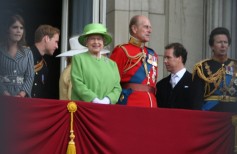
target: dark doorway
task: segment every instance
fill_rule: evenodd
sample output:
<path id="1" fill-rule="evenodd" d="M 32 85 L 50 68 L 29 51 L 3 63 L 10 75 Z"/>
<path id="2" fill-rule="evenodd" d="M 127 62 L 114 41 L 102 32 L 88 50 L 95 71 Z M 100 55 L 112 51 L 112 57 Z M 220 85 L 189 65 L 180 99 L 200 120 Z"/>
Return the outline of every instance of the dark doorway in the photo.
<path id="1" fill-rule="evenodd" d="M 26 35 L 26 39 L 29 46 L 31 46 L 34 42 L 34 32 L 39 25 L 44 24 L 48 24 L 58 28 L 61 29 L 62 13 L 62 0 L 53 1 L 51 0 L 0 0 L 0 15 L 4 16 L 4 14 L 12 12 L 13 13 L 17 13 L 21 15 L 24 19 L 25 21 Z M 50 75 L 49 73 L 50 87 L 50 98 L 54 99 L 58 99 L 59 97 L 59 87 L 58 82 L 59 84 L 60 68 L 60 60 L 59 58 L 55 58 L 55 55 L 59 54 L 61 49 L 60 50 L 60 45 L 61 43 L 59 41 L 59 49 L 55 51 L 54 56 L 46 56 L 46 61 L 47 59 Z"/>

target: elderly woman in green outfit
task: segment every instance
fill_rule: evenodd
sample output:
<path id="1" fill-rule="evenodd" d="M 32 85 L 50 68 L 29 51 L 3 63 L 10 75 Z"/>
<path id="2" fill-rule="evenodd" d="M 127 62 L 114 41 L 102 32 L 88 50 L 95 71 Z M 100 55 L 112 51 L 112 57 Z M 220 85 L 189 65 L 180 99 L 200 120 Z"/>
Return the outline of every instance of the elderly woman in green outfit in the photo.
<path id="1" fill-rule="evenodd" d="M 105 56 L 101 56 L 101 52 L 105 46 L 112 42 L 112 38 L 107 32 L 107 30 L 104 25 L 96 23 L 92 24 L 87 24 L 84 28 L 83 34 L 78 38 L 79 43 L 84 46 L 88 48 L 88 51 L 72 57 L 71 76 L 72 85 L 72 89 L 71 100 L 77 100 L 101 104 L 115 104 L 118 100 L 121 92 L 120 79 L 118 69 L 116 63 L 111 60 Z"/>

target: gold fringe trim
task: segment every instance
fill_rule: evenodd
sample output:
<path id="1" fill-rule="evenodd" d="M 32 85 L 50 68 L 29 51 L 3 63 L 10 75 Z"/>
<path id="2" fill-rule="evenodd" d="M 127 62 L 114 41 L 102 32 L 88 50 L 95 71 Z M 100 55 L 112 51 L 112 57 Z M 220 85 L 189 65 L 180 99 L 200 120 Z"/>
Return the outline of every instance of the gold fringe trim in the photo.
<path id="1" fill-rule="evenodd" d="M 76 148 L 74 140 L 75 137 L 73 129 L 73 113 L 77 110 L 77 106 L 75 102 L 69 102 L 67 106 L 68 110 L 70 113 L 70 140 L 68 144 L 67 153 L 65 154 L 76 154 Z"/>
<path id="2" fill-rule="evenodd" d="M 125 68 L 124 71 L 125 72 L 126 72 L 138 64 L 142 59 L 143 58 L 145 58 L 145 56 L 143 52 L 140 53 L 134 56 L 129 55 L 129 54 L 125 47 L 121 45 L 120 46 L 123 50 L 128 58 L 128 60 L 124 68 Z M 134 59 L 138 60 L 133 64 L 131 64 L 133 59 Z"/>
<path id="3" fill-rule="evenodd" d="M 216 73 L 208 75 L 210 76 L 208 77 L 207 78 L 204 74 L 203 66 L 201 65 L 206 64 L 207 59 L 205 60 L 204 60 L 196 64 L 193 71 L 192 75 L 192 79 L 194 79 L 195 74 L 197 73 L 198 76 L 205 81 L 205 87 L 204 98 L 205 98 L 211 95 L 216 91 L 220 84 L 224 76 L 223 74 L 225 73 L 225 68 L 223 67 L 220 68 Z M 210 84 L 214 84 L 214 89 L 212 90 L 210 90 Z"/>
<path id="4" fill-rule="evenodd" d="M 124 73 L 125 73 L 129 70 L 135 66 L 141 61 L 142 61 L 145 71 L 146 75 L 148 79 L 147 84 L 148 85 L 150 84 L 149 77 L 149 72 L 147 66 L 147 64 L 145 60 L 146 60 L 146 53 L 144 51 L 144 47 L 141 47 L 142 52 L 135 55 L 136 56 L 131 56 L 128 52 L 126 48 L 124 46 L 120 45 L 119 47 L 121 47 L 128 58 L 128 60 L 125 65 L 124 68 Z M 132 65 L 132 60 L 136 59 L 135 60 L 137 61 L 133 64 Z"/>

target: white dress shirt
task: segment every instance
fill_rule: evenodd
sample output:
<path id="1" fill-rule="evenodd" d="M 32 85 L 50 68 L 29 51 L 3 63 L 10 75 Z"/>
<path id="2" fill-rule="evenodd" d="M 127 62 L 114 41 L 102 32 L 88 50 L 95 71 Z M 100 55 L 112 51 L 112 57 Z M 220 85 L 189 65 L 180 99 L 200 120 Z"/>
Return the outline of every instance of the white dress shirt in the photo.
<path id="1" fill-rule="evenodd" d="M 170 82 L 173 88 L 175 87 L 175 86 L 180 80 L 183 76 L 186 71 L 186 68 L 184 68 L 182 69 L 175 74 L 171 74 L 171 78 Z"/>

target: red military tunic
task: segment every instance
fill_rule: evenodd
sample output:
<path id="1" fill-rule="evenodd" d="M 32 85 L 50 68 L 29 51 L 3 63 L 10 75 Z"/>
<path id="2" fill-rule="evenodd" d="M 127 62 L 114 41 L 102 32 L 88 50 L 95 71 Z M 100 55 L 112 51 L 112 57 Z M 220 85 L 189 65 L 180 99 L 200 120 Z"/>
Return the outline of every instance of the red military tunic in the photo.
<path id="1" fill-rule="evenodd" d="M 118 45 L 113 51 L 110 57 L 113 60 L 117 63 L 121 79 L 121 85 L 123 89 L 119 100 L 117 104 L 121 104 L 131 106 L 140 106 L 145 107 L 156 108 L 157 104 L 155 95 L 155 91 L 158 72 L 158 57 L 156 53 L 152 49 L 148 48 L 142 43 L 135 39 L 136 38 L 131 37 L 128 44 Z"/>

